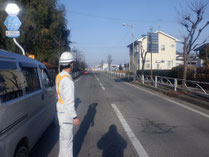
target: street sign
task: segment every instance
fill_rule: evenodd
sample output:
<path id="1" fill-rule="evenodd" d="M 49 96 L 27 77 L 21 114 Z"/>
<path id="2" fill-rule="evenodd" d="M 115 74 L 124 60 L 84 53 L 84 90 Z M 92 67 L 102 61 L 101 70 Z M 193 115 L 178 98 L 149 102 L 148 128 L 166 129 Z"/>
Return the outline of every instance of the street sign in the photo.
<path id="1" fill-rule="evenodd" d="M 6 31 L 6 36 L 10 38 L 16 38 L 20 36 L 20 31 Z"/>
<path id="2" fill-rule="evenodd" d="M 5 9 L 5 10 L 8 14 L 9 15 L 16 16 L 20 10 L 18 6 L 15 4 L 11 3 L 7 5 Z"/>
<path id="3" fill-rule="evenodd" d="M 5 21 L 4 23 L 8 30 L 11 31 L 16 31 L 20 28 L 21 24 L 21 22 L 17 16 L 8 16 Z"/>

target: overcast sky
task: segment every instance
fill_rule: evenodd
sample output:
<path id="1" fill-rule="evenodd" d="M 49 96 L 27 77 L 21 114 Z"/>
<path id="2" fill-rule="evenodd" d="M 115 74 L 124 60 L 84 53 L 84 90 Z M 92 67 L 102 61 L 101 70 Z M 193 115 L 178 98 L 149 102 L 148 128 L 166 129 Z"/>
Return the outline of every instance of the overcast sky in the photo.
<path id="1" fill-rule="evenodd" d="M 111 54 L 113 58 L 113 63 L 118 64 L 123 64 L 129 62 L 128 50 L 127 45 L 132 42 L 132 38 L 131 34 L 132 30 L 131 27 L 125 26 L 127 27 L 122 26 L 122 23 L 126 23 L 130 25 L 134 25 L 135 41 L 142 36 L 140 35 L 146 34 L 152 26 L 153 31 L 160 30 L 173 36 L 182 41 L 181 33 L 184 32 L 182 28 L 178 23 L 177 17 L 178 17 L 177 10 L 181 11 L 181 7 L 186 9 L 186 4 L 181 2 L 186 0 L 59 0 L 58 2 L 65 5 L 66 11 L 66 18 L 68 22 L 68 27 L 71 31 L 71 35 L 70 40 L 74 43 L 70 46 L 76 48 L 82 52 L 84 56 L 86 61 L 89 65 L 94 66 L 99 64 L 103 59 L 105 63 L 108 55 Z M 209 35 L 209 29 L 207 29 L 201 38 L 203 39 Z M 179 44 L 177 47 L 178 51 L 183 51 Z"/>

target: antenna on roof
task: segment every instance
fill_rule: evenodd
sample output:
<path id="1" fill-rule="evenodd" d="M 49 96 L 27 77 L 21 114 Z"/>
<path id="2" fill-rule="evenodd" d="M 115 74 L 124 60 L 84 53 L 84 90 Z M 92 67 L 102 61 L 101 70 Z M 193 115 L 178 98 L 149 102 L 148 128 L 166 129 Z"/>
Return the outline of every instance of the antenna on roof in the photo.
<path id="1" fill-rule="evenodd" d="M 160 31 L 160 23 L 158 23 L 158 31 Z"/>

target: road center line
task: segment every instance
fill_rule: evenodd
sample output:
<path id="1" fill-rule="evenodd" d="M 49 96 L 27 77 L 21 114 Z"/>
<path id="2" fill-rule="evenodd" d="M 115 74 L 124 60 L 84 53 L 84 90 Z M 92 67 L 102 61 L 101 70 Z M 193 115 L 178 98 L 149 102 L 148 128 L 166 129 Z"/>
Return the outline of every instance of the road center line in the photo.
<path id="1" fill-rule="evenodd" d="M 209 118 L 209 115 L 194 109 L 190 107 L 184 105 L 180 103 L 174 101 L 165 97 L 163 97 L 159 95 L 152 92 L 146 90 L 137 86 L 133 85 L 129 83 L 125 83 L 127 82 L 124 83 L 130 86 L 134 87 L 140 90 L 142 90 L 148 93 L 162 98 L 163 99 L 173 103 L 184 108 L 199 114 L 207 118 Z"/>
<path id="2" fill-rule="evenodd" d="M 133 145 L 137 153 L 140 157 L 149 157 L 147 153 L 140 142 L 139 141 L 131 129 L 121 113 L 115 104 L 112 104 L 112 106 L 114 110 L 122 125 L 129 138 Z"/>
<path id="3" fill-rule="evenodd" d="M 94 75 L 98 82 L 99 82 L 102 89 L 103 90 L 105 91 L 105 88 L 101 82 L 96 75 Z"/>
<path id="4" fill-rule="evenodd" d="M 100 83 L 101 88 L 104 90 L 105 90 L 105 89 L 102 83 Z"/>
<path id="5" fill-rule="evenodd" d="M 94 73 L 94 75 L 98 82 L 99 81 L 100 81 L 96 75 Z"/>

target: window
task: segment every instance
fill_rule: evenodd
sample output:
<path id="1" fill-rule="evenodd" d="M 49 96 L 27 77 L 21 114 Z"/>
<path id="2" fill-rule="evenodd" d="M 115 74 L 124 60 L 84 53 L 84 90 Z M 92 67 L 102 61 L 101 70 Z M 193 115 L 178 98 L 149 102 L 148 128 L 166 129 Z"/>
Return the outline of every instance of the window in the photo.
<path id="1" fill-rule="evenodd" d="M 157 69 L 160 69 L 160 65 L 161 64 L 157 63 Z"/>
<path id="2" fill-rule="evenodd" d="M 150 68 L 150 64 L 146 64 L 146 68 Z"/>
<path id="3" fill-rule="evenodd" d="M 174 48 L 176 46 L 173 44 L 172 43 L 171 48 Z"/>
<path id="4" fill-rule="evenodd" d="M 168 67 L 169 67 L 173 66 L 173 62 L 172 61 L 168 61 Z"/>
<path id="5" fill-rule="evenodd" d="M 45 69 L 41 69 L 42 73 L 42 81 L 45 88 L 49 88 L 50 86 L 50 80 L 48 75 Z"/>
<path id="6" fill-rule="evenodd" d="M 23 92 L 21 87 L 21 83 L 18 71 L 15 62 L 10 62 L 0 61 L 0 98 L 2 103 L 12 100 L 19 97 L 23 95 Z"/>
<path id="7" fill-rule="evenodd" d="M 165 45 L 161 45 L 161 51 L 165 51 Z"/>
<path id="8" fill-rule="evenodd" d="M 40 84 L 38 76 L 37 69 L 33 67 L 23 67 L 21 68 L 22 70 L 24 85 L 24 87 L 26 91 L 26 94 L 28 94 L 32 92 L 40 89 Z"/>

